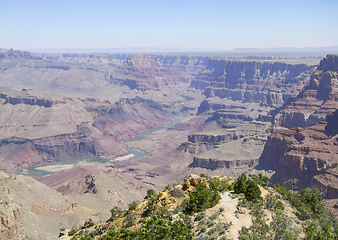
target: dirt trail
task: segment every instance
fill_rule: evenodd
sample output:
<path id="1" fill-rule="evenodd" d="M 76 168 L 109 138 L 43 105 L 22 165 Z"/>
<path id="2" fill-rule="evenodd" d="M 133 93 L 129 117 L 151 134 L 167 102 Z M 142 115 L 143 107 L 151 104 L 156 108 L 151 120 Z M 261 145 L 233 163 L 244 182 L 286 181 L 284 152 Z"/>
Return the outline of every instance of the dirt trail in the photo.
<path id="1" fill-rule="evenodd" d="M 207 216 L 210 216 L 215 212 L 219 211 L 220 208 L 224 208 L 224 209 L 223 213 L 219 216 L 219 221 L 224 222 L 232 222 L 232 225 L 229 230 L 229 237 L 232 239 L 237 239 L 238 237 L 238 231 L 244 226 L 248 228 L 249 228 L 252 223 L 252 217 L 249 213 L 247 209 L 242 209 L 244 210 L 244 214 L 237 214 L 236 211 L 237 211 L 236 207 L 238 203 L 238 199 L 232 199 L 231 197 L 233 193 L 234 192 L 226 192 L 221 195 L 221 197 L 222 197 L 219 203 L 214 207 L 206 211 Z"/>

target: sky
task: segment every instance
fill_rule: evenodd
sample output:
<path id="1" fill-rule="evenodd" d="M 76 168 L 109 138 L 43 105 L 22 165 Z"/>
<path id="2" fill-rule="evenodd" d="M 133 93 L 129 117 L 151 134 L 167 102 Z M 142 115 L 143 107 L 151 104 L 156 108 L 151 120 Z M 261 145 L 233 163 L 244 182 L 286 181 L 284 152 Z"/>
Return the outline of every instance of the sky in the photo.
<path id="1" fill-rule="evenodd" d="M 267 0 L 208 0 L 203 1 L 197 0 L 122 0 L 118 1 L 90 0 L 40 0 L 0 0 L 0 48 L 26 49 L 59 49 L 69 48 L 92 49 L 117 48 L 168 48 L 226 50 L 232 50 L 238 48 L 252 48 L 325 47 L 338 45 L 338 0 Z"/>

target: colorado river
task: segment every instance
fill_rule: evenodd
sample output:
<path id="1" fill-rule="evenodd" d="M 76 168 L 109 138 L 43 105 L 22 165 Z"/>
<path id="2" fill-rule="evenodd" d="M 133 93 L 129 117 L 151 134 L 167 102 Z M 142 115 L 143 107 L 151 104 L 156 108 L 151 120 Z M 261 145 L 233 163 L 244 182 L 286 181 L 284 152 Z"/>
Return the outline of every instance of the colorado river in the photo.
<path id="1" fill-rule="evenodd" d="M 184 113 L 180 111 L 183 109 L 181 108 L 177 110 L 179 117 L 177 118 L 169 125 L 162 127 L 156 129 L 148 132 L 143 133 L 127 140 L 120 142 L 120 144 L 123 144 L 127 142 L 132 141 L 140 140 L 146 137 L 146 136 L 158 131 L 166 130 L 173 127 L 181 122 L 184 116 Z M 133 157 L 129 158 L 129 160 L 139 157 L 143 157 L 147 154 L 145 152 L 138 149 L 132 148 L 127 148 L 127 149 L 130 153 L 134 155 Z"/>
<path id="2" fill-rule="evenodd" d="M 25 168 L 18 171 L 17 174 L 21 174 L 34 177 L 40 177 L 52 174 L 56 172 L 60 172 L 69 169 L 73 167 L 73 165 L 84 163 L 96 162 L 101 163 L 107 163 L 111 161 L 111 159 L 104 159 L 96 158 L 98 159 L 79 160 L 75 160 L 59 163 L 60 162 L 54 163 L 46 164 Z M 185 113 L 181 112 L 182 108 L 177 110 L 179 116 L 171 124 L 163 127 L 158 128 L 154 130 L 140 134 L 134 137 L 124 141 L 120 142 L 121 145 L 127 142 L 132 141 L 140 140 L 153 133 L 171 128 L 182 121 Z M 130 153 L 135 155 L 127 159 L 130 160 L 139 157 L 144 157 L 147 153 L 138 149 L 132 148 L 126 148 Z"/>

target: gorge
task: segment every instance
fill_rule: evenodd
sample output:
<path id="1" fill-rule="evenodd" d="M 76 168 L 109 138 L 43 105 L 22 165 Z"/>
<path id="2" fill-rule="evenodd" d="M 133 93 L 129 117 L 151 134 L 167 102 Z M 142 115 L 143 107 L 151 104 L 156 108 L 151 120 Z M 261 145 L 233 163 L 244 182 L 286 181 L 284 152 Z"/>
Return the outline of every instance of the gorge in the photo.
<path id="1" fill-rule="evenodd" d="M 61 228 L 82 223 L 89 218 L 97 222 L 104 221 L 109 217 L 109 210 L 115 206 L 125 208 L 133 201 L 140 201 L 149 189 L 157 191 L 172 183 L 181 182 L 188 174 L 226 175 L 236 177 L 243 173 L 262 173 L 282 184 L 289 179 L 298 178 L 300 187 L 319 186 L 327 198 L 338 199 L 336 170 L 338 161 L 337 136 L 337 55 L 328 55 L 318 64 L 292 63 L 286 59 L 267 61 L 247 59 L 233 59 L 229 57 L 152 55 L 94 54 L 34 54 L 11 50 L 0 54 L 0 162 L 3 206 L 0 210 L 2 221 L 8 223 L 1 227 L 1 233 L 9 237 L 26 236 L 30 239 L 44 239 L 38 236 L 56 236 Z M 27 170 L 41 165 L 54 170 L 32 178 L 27 175 Z M 130 149 L 137 149 L 148 153 L 143 157 L 129 158 Z M 24 220 L 29 217 L 34 222 L 55 222 L 47 226 L 34 227 Z M 31 192 L 27 191 L 27 200 L 19 199 L 22 188 L 37 189 Z M 28 232 L 31 227 L 37 232 Z"/>

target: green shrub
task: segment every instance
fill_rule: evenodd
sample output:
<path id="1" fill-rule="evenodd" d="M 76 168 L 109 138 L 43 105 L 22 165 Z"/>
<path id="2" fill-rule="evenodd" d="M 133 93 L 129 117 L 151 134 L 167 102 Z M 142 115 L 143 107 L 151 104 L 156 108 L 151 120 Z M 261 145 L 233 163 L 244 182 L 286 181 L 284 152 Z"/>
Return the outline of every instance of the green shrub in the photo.
<path id="1" fill-rule="evenodd" d="M 216 225 L 215 224 L 215 222 L 211 219 L 207 219 L 206 221 L 206 225 L 209 227 Z"/>
<path id="2" fill-rule="evenodd" d="M 92 240 L 93 238 L 91 236 L 87 235 L 83 236 L 79 239 L 82 240 Z"/>
<path id="3" fill-rule="evenodd" d="M 257 177 L 257 175 L 252 175 L 251 177 L 254 182 L 259 185 L 263 187 L 267 187 L 270 183 L 270 179 L 267 177 L 262 175 L 262 173 L 259 173 Z"/>
<path id="4" fill-rule="evenodd" d="M 139 202 L 138 201 L 134 201 L 132 202 L 128 205 L 128 207 L 129 211 L 134 210 L 136 209 L 139 204 Z"/>
<path id="5" fill-rule="evenodd" d="M 206 234 L 203 232 L 201 233 L 196 237 L 195 236 L 195 240 L 210 240 L 210 236 Z"/>
<path id="6" fill-rule="evenodd" d="M 196 231 L 202 232 L 206 232 L 208 228 L 208 226 L 204 224 L 200 224 L 202 225 L 198 225 L 196 229 Z"/>
<path id="7" fill-rule="evenodd" d="M 149 189 L 148 191 L 147 189 L 147 194 L 145 198 L 146 199 L 148 199 L 152 197 L 155 197 L 156 195 L 155 191 L 153 189 Z"/>
<path id="8" fill-rule="evenodd" d="M 255 182 L 250 179 L 247 179 L 246 175 L 243 172 L 243 175 L 242 173 L 234 184 L 234 190 L 236 194 L 240 194 L 243 193 L 248 201 L 255 202 L 262 201 L 261 192 L 258 186 Z"/>
<path id="9" fill-rule="evenodd" d="M 124 212 L 125 211 L 117 207 L 114 207 L 114 208 L 110 210 L 111 214 L 111 219 L 117 218 L 117 217 L 121 216 Z"/>
<path id="10" fill-rule="evenodd" d="M 278 199 L 276 195 L 270 194 L 266 196 L 265 203 L 266 208 L 271 210 L 276 211 L 276 209 L 284 210 L 284 204 Z"/>
<path id="11" fill-rule="evenodd" d="M 221 181 L 218 179 L 213 179 L 209 181 L 209 187 L 213 190 L 215 190 L 219 192 L 223 192 L 227 190 L 229 185 L 224 182 L 225 181 Z"/>
<path id="12" fill-rule="evenodd" d="M 184 195 L 184 191 L 180 189 L 176 188 L 173 188 L 169 193 L 174 197 L 183 197 Z"/>
<path id="13" fill-rule="evenodd" d="M 246 190 L 244 194 L 248 201 L 256 202 L 261 201 L 263 200 L 261 196 L 261 191 L 257 184 L 255 184 L 252 180 L 248 179 L 246 183 Z"/>
<path id="14" fill-rule="evenodd" d="M 242 173 L 239 177 L 234 184 L 234 190 L 236 194 L 244 193 L 245 194 L 247 188 L 246 186 L 247 178 L 245 174 L 246 173 Z"/>
<path id="15" fill-rule="evenodd" d="M 87 228 L 91 227 L 95 225 L 93 221 L 91 220 L 93 219 L 90 219 L 86 220 L 83 227 L 81 228 Z"/>
<path id="16" fill-rule="evenodd" d="M 127 228 L 131 227 L 135 225 L 136 217 L 137 216 L 133 213 L 128 213 L 126 216 L 126 217 L 123 222 L 124 223 L 124 227 L 128 227 Z"/>
<path id="17" fill-rule="evenodd" d="M 189 213 L 195 212 L 199 212 L 209 208 L 213 207 L 218 203 L 221 198 L 218 192 L 218 191 L 213 190 L 208 188 L 205 184 L 199 183 L 195 186 L 195 190 L 189 194 L 189 201 L 186 210 Z"/>
<path id="18" fill-rule="evenodd" d="M 76 232 L 80 229 L 76 227 L 74 227 L 68 232 L 68 236 L 72 236 L 76 234 Z"/>
<path id="19" fill-rule="evenodd" d="M 108 231 L 106 235 L 102 236 L 101 240 L 125 239 L 144 239 L 142 240 L 149 239 L 183 239 L 192 240 L 192 231 L 187 227 L 183 221 L 179 220 L 172 222 L 168 220 L 159 218 L 153 215 L 143 223 L 140 229 L 130 230 L 125 228 L 121 228 L 118 232 L 113 227 Z"/>
<path id="20" fill-rule="evenodd" d="M 196 216 L 194 220 L 195 221 L 199 221 L 203 219 L 204 217 L 205 219 L 205 214 L 206 216 L 205 212 L 199 212 Z"/>
<path id="21" fill-rule="evenodd" d="M 220 212 L 216 212 L 208 218 L 211 220 L 216 220 L 219 216 L 221 213 Z"/>

